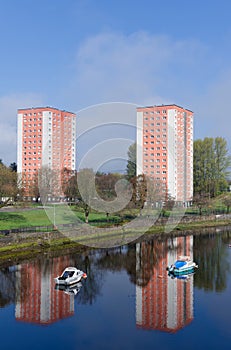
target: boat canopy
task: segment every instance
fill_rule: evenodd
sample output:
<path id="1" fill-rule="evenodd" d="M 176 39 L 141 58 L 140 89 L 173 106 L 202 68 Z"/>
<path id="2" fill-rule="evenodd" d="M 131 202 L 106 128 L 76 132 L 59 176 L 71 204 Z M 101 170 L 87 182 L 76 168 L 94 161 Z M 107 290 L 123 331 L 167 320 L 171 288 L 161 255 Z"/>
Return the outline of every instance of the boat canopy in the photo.
<path id="1" fill-rule="evenodd" d="M 186 262 L 185 261 L 177 260 L 175 263 L 175 267 L 178 268 L 180 268 L 184 266 L 185 264 L 186 266 Z"/>

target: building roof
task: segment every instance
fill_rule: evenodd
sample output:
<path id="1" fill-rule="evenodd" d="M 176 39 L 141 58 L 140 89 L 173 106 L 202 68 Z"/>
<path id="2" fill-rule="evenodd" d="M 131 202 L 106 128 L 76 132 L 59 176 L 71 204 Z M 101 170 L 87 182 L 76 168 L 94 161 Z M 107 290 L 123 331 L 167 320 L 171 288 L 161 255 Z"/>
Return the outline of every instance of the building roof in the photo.
<path id="1" fill-rule="evenodd" d="M 46 106 L 42 107 L 36 107 L 22 108 L 18 108 L 18 111 L 34 110 L 39 109 L 46 110 L 44 109 L 49 109 L 56 110 L 62 112 L 70 113 L 72 114 L 76 114 L 76 113 L 64 110 L 59 109 L 54 107 L 49 106 Z"/>
<path id="2" fill-rule="evenodd" d="M 176 106 L 175 107 L 183 109 L 188 111 L 192 113 L 194 112 L 190 110 L 176 104 L 165 104 L 167 105 L 161 104 L 163 105 L 155 105 L 149 106 L 137 107 L 137 109 L 153 108 L 168 107 L 172 107 Z"/>

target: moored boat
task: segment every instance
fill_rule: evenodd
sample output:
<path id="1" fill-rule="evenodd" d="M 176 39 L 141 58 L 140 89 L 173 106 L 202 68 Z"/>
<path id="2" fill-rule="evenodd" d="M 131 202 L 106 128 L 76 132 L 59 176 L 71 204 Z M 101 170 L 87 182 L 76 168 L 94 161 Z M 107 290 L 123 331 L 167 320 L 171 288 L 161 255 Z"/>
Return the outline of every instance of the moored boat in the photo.
<path id="1" fill-rule="evenodd" d="M 167 267 L 167 271 L 174 274 L 179 274 L 192 273 L 197 267 L 198 269 L 198 265 L 194 262 L 192 260 L 189 256 L 179 256 L 175 263 Z"/>
<path id="2" fill-rule="evenodd" d="M 54 279 L 56 284 L 61 285 L 69 285 L 74 284 L 80 282 L 82 278 L 87 278 L 87 274 L 80 270 L 74 267 L 67 267 L 60 276 L 58 276 L 55 278 Z"/>

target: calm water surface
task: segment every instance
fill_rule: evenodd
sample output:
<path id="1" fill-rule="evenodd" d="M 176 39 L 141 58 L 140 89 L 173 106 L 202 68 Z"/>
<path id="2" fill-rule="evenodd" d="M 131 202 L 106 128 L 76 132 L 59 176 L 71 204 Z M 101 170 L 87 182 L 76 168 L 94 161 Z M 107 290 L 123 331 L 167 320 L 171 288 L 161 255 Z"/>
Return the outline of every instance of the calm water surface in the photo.
<path id="1" fill-rule="evenodd" d="M 0 271 L 0 319 L 1 349 L 62 349 L 66 347 L 70 349 L 180 349 L 231 349 L 231 247 L 231 232 L 226 231 L 213 234 L 171 238 L 163 240 L 146 238 L 138 243 L 111 250 L 87 250 L 83 253 L 74 253 L 51 258 L 47 255 L 32 261 L 6 267 Z M 167 275 L 166 266 L 174 261 L 178 255 L 191 255 L 199 266 L 195 274 L 186 279 L 173 279 Z M 71 290 L 59 290 L 55 288 L 54 279 L 67 266 L 77 266 L 88 273 L 88 278 Z"/>

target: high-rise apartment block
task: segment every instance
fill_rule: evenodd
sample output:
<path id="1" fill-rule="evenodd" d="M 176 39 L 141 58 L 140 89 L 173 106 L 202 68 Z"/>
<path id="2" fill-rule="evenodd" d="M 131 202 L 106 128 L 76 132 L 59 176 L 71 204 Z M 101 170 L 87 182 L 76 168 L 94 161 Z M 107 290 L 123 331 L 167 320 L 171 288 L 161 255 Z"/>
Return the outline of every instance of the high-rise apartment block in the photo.
<path id="1" fill-rule="evenodd" d="M 182 202 L 186 205 L 192 200 L 193 192 L 193 112 L 174 104 L 172 105 L 166 105 L 142 107 L 137 107 L 137 175 L 143 174 L 154 180 L 161 182 L 165 188 L 166 194 L 172 197 L 176 201 Z"/>
<path id="2" fill-rule="evenodd" d="M 33 195 L 33 188 L 37 180 L 39 169 L 46 168 L 52 171 L 57 171 L 57 176 L 56 180 L 61 186 L 61 170 L 66 169 L 69 171 L 74 171 L 76 167 L 76 114 L 50 107 L 37 107 L 39 108 L 18 109 L 18 129 L 17 152 L 17 160 L 18 172 L 21 176 L 22 186 L 24 190 L 24 195 L 29 196 Z"/>

